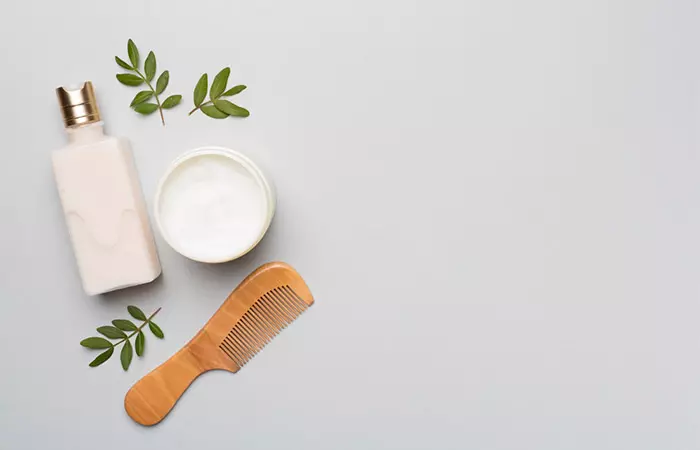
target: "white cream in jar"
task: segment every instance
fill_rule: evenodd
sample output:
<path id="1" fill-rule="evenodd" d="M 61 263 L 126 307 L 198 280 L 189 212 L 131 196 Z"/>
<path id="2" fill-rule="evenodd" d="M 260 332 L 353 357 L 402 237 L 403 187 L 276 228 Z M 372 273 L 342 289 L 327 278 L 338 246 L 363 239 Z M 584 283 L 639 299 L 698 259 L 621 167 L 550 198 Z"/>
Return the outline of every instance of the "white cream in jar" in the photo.
<path id="1" fill-rule="evenodd" d="M 215 263 L 230 261 L 245 254 L 257 245 L 266 232 L 274 215 L 275 201 L 272 187 L 261 171 L 250 159 L 235 151 L 219 147 L 205 147 L 188 152 L 175 160 L 161 181 L 155 199 L 155 219 L 163 237 L 174 250 L 191 259 L 202 262 Z"/>

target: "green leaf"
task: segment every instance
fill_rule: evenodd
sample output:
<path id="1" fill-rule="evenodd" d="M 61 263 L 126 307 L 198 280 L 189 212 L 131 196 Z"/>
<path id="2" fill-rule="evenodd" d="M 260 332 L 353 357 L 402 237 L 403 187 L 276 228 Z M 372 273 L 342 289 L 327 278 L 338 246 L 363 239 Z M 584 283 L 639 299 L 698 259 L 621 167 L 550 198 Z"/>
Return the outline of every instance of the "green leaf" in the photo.
<path id="1" fill-rule="evenodd" d="M 193 97 L 195 107 L 199 107 L 205 99 L 208 87 L 208 76 L 205 72 L 200 78 L 195 87 Z"/>
<path id="2" fill-rule="evenodd" d="M 241 92 L 247 88 L 245 85 L 237 85 L 222 94 L 223 97 L 228 96 L 232 96 L 237 94 Z"/>
<path id="3" fill-rule="evenodd" d="M 116 77 L 118 81 L 125 85 L 130 86 L 138 86 L 142 84 L 143 80 L 139 76 L 132 74 L 117 74 Z"/>
<path id="4" fill-rule="evenodd" d="M 200 108 L 203 113 L 208 116 L 217 119 L 224 119 L 228 117 L 228 114 L 222 112 L 214 106 L 212 105 L 205 105 Z"/>
<path id="5" fill-rule="evenodd" d="M 151 114 L 157 110 L 158 110 L 158 106 L 157 104 L 149 103 L 142 103 L 134 106 L 134 110 L 139 113 L 143 115 L 147 115 Z"/>
<path id="6" fill-rule="evenodd" d="M 125 333 L 119 329 L 115 327 L 111 326 L 103 326 L 98 328 L 97 327 L 97 331 L 108 338 L 113 339 L 119 339 L 127 337 Z"/>
<path id="7" fill-rule="evenodd" d="M 179 95 L 173 95 L 166 98 L 166 99 L 162 104 L 162 108 L 168 109 L 172 108 L 179 104 L 183 96 Z"/>
<path id="8" fill-rule="evenodd" d="M 153 334 L 157 337 L 161 339 L 165 337 L 164 336 L 163 332 L 158 325 L 153 322 L 149 322 L 149 327 Z"/>
<path id="9" fill-rule="evenodd" d="M 127 49 L 129 58 L 133 67 L 137 69 L 139 66 L 139 53 L 137 48 L 133 41 L 130 39 L 128 40 Z"/>
<path id="10" fill-rule="evenodd" d="M 115 55 L 115 60 L 118 65 L 123 68 L 129 70 L 134 70 L 134 68 L 130 65 L 124 61 L 120 58 L 116 56 Z"/>
<path id="11" fill-rule="evenodd" d="M 214 79 L 211 86 L 210 93 L 210 98 L 213 100 L 219 97 L 224 91 L 226 87 L 230 73 L 230 68 L 226 67 L 219 72 Z"/>
<path id="12" fill-rule="evenodd" d="M 100 365 L 106 361 L 111 357 L 114 352 L 114 349 L 115 348 L 111 347 L 96 357 L 89 365 L 91 367 L 96 367 Z"/>
<path id="13" fill-rule="evenodd" d="M 112 321 L 113 325 L 121 330 L 126 331 L 134 331 L 138 329 L 138 328 L 134 323 L 129 320 L 121 319 L 117 319 Z"/>
<path id="14" fill-rule="evenodd" d="M 101 337 L 90 337 L 81 341 L 80 344 L 81 346 L 92 349 L 104 349 L 112 347 L 112 343 L 105 339 Z"/>
<path id="15" fill-rule="evenodd" d="M 158 95 L 160 94 L 166 89 L 169 82 L 169 71 L 165 70 L 159 77 L 156 84 L 156 94 Z"/>
<path id="16" fill-rule="evenodd" d="M 128 311 L 131 316 L 138 320 L 146 321 L 148 319 L 147 318 L 143 311 L 137 307 L 130 304 L 127 308 Z"/>
<path id="17" fill-rule="evenodd" d="M 143 355 L 145 343 L 145 336 L 142 331 L 139 331 L 136 338 L 135 343 L 135 349 L 136 353 L 139 357 Z"/>
<path id="18" fill-rule="evenodd" d="M 148 100 L 153 96 L 153 92 L 149 90 L 143 90 L 145 91 L 140 91 L 134 98 L 129 106 L 133 107 L 138 104 L 142 103 Z"/>
<path id="19" fill-rule="evenodd" d="M 155 55 L 153 51 L 150 51 L 146 59 L 144 65 L 145 73 L 146 77 L 149 82 L 154 78 L 156 71 L 157 64 L 156 63 L 156 59 Z"/>
<path id="20" fill-rule="evenodd" d="M 128 370 L 132 360 L 133 356 L 133 348 L 131 343 L 127 340 L 125 342 L 120 355 L 121 364 L 124 370 Z"/>
<path id="21" fill-rule="evenodd" d="M 250 113 L 244 108 L 238 106 L 226 100 L 218 99 L 213 101 L 214 104 L 217 109 L 222 112 L 232 116 L 243 117 L 248 117 Z"/>

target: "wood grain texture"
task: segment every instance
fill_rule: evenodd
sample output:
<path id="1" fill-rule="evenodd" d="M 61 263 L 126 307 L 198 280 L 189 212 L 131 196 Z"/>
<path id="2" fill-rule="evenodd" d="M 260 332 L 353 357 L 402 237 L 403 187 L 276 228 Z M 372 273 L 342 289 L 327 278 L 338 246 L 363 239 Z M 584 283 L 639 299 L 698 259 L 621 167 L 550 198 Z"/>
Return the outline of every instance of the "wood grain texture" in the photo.
<path id="1" fill-rule="evenodd" d="M 226 370 L 235 373 L 281 330 L 315 302 L 303 278 L 290 266 L 281 262 L 271 262 L 260 267 L 247 277 L 228 297 L 219 309 L 193 339 L 168 360 L 141 379 L 127 393 L 125 399 L 125 410 L 134 421 L 147 426 L 157 424 L 168 414 L 183 393 L 199 375 L 210 370 Z"/>

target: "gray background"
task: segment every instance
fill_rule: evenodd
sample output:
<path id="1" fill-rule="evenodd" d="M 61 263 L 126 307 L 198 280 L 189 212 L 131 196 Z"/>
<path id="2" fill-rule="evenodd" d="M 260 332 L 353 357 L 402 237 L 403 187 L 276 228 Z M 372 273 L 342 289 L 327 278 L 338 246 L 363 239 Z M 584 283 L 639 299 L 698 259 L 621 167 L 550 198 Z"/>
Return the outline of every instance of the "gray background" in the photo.
<path id="1" fill-rule="evenodd" d="M 2 229 L 0 236 L 0 449 L 287 449 L 675 450 L 700 448 L 700 256 L 700 196 L 698 172 L 700 62 L 697 0 L 495 0 L 215 1 L 71 1 L 3 2 L 0 18 L 0 84 L 2 88 L 0 174 Z M 87 79 L 95 82 L 108 133 L 131 138 L 147 201 L 152 202 L 157 181 L 171 160 L 187 149 L 207 144 L 226 145 L 244 152 L 264 165 L 279 190 L 278 214 L 268 235 L 256 251 L 238 262 L 213 267 L 188 261 L 157 239 L 165 275 L 154 284 L 92 299 L 82 293 L 52 177 L 49 152 L 66 142 L 53 92 L 58 85 Z M 121 407 L 126 389 L 188 341 L 243 277 L 261 263 L 278 259 L 291 263 L 306 277 L 318 303 L 238 374 L 210 373 L 197 380 L 170 416 L 156 428 L 142 428 L 131 421 Z M 158 307 L 166 339 L 147 338 L 146 355 L 123 373 L 116 358 L 96 370 L 86 366 L 95 354 L 77 345 L 98 326 L 123 315 L 129 303 L 150 311 Z M 126 57 L 125 42 L 131 36 L 144 54 L 154 48 L 161 68 L 171 69 L 170 93 L 183 93 L 184 105 L 167 113 L 168 126 L 162 129 L 156 116 L 141 118 L 127 108 L 137 89 L 118 85 L 113 55 Z M 194 85 L 203 71 L 213 74 L 226 65 L 232 66 L 231 82 L 250 86 L 238 101 L 252 111 L 250 119 L 217 121 L 198 115 L 186 117 Z"/>

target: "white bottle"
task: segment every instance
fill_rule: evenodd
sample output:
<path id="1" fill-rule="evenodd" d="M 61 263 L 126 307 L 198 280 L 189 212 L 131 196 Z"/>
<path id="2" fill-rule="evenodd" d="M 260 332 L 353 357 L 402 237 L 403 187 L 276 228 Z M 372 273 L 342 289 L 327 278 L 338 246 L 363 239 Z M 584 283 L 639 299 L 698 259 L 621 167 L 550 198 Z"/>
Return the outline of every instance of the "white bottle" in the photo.
<path id="1" fill-rule="evenodd" d="M 159 276 L 161 269 L 132 153 L 127 141 L 105 135 L 91 82 L 87 81 L 78 89 L 70 90 L 60 87 L 56 90 L 70 144 L 53 153 L 53 165 L 56 181 L 84 290 L 89 296 L 150 282 Z"/>

